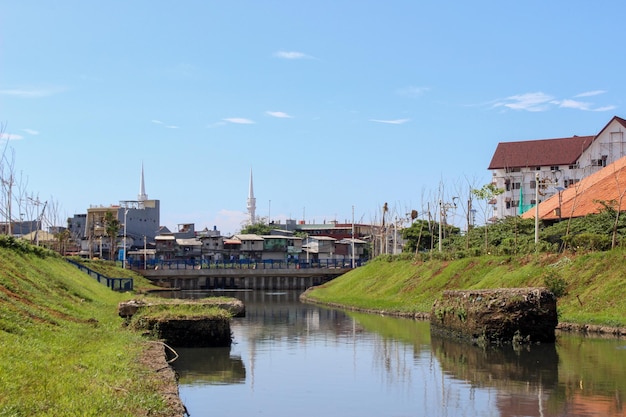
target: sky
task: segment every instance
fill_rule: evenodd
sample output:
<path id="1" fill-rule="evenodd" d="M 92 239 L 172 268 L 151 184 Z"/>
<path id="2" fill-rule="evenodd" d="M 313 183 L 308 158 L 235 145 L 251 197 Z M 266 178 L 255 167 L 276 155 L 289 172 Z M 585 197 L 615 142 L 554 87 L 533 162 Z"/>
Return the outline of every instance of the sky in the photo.
<path id="1" fill-rule="evenodd" d="M 507 2 L 478 0 L 471 2 L 401 0 L 234 1 L 190 0 L 177 2 L 156 0 L 89 2 L 82 0 L 0 0 L 0 148 L 12 155 L 15 169 L 31 196 L 56 203 L 61 221 L 90 207 L 137 199 L 142 164 L 148 198 L 161 200 L 161 224 L 175 230 L 178 224 L 195 223 L 196 230 L 215 227 L 225 235 L 237 233 L 245 221 L 250 175 L 252 170 L 258 217 L 283 222 L 287 218 L 309 223 L 340 222 L 379 223 L 384 203 L 389 206 L 388 219 L 403 219 L 414 209 L 423 217 L 438 201 L 457 202 L 467 198 L 469 188 L 479 188 L 490 181 L 489 162 L 499 142 L 595 135 L 615 116 L 626 117 L 625 58 L 619 48 L 626 32 L 618 16 L 626 16 L 626 1 L 542 1 Z M 456 208 L 448 220 L 461 222 L 463 211 Z"/>

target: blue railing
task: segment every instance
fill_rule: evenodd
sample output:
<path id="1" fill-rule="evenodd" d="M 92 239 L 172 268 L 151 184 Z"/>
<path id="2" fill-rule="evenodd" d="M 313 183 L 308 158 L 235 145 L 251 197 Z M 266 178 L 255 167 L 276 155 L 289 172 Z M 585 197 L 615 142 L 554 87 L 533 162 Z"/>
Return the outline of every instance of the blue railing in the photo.
<path id="1" fill-rule="evenodd" d="M 326 268 L 350 268 L 362 266 L 366 261 L 354 260 L 354 267 L 351 260 L 336 260 L 332 259 L 324 260 L 264 260 L 260 261 L 250 260 L 220 260 L 218 261 L 178 259 L 176 260 L 148 260 L 145 266 L 143 260 L 133 260 L 127 261 L 132 269 L 142 269 L 146 268 L 153 269 L 295 269 Z"/>
<path id="2" fill-rule="evenodd" d="M 90 276 L 95 279 L 100 283 L 105 284 L 109 288 L 115 291 L 129 291 L 133 290 L 133 278 L 111 278 L 97 272 L 78 262 L 66 258 L 67 261 L 77 267 L 81 271 L 86 273 Z"/>

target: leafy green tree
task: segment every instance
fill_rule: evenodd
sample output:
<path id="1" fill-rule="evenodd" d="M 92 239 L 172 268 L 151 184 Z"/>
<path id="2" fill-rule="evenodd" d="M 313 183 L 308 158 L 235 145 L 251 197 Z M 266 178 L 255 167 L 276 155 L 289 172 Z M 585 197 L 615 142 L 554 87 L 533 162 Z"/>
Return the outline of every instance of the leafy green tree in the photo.
<path id="1" fill-rule="evenodd" d="M 433 238 L 434 240 L 433 229 L 427 220 L 417 220 L 412 223 L 410 227 L 403 229 L 401 233 L 402 238 L 407 241 L 404 251 L 414 253 L 422 251 L 428 251 L 434 243 Z"/>
<path id="2" fill-rule="evenodd" d="M 269 235 L 272 229 L 274 229 L 273 225 L 269 225 L 264 223 L 256 223 L 251 225 L 248 225 L 241 229 L 240 233 L 243 234 Z"/>

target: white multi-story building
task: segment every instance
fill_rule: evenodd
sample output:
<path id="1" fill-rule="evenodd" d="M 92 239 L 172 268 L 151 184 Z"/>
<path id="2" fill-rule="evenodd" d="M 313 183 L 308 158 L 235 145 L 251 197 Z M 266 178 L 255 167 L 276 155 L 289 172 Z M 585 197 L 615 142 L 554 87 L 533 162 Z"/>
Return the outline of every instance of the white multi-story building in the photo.
<path id="1" fill-rule="evenodd" d="M 494 221 L 509 216 L 517 216 L 534 207 L 537 202 L 537 196 L 540 202 L 575 184 L 584 178 L 598 171 L 609 164 L 626 155 L 626 140 L 624 133 L 626 129 L 626 120 L 615 116 L 609 122 L 596 136 L 576 136 L 562 138 L 499 143 L 493 156 L 488 169 L 492 171 L 492 182 L 505 192 L 492 199 L 493 215 L 490 220 Z"/>

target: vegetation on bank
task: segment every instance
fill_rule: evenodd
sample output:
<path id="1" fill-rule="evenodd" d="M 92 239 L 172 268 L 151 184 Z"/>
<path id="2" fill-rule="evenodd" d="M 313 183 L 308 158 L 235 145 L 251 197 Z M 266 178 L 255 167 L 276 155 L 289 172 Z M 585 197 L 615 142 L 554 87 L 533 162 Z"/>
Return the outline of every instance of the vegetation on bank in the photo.
<path id="1" fill-rule="evenodd" d="M 146 347 L 146 340 L 138 334 L 123 327 L 123 320 L 117 313 L 118 302 L 130 299 L 131 295 L 113 292 L 53 253 L 6 236 L 0 236 L 0 416 L 170 416 L 165 398 L 158 393 L 164 384 L 138 362 Z"/>
<path id="2" fill-rule="evenodd" d="M 594 252 L 582 254 L 539 253 L 525 256 L 488 255 L 449 260 L 443 259 L 422 260 L 413 255 L 381 256 L 367 264 L 307 293 L 307 297 L 313 301 L 366 310 L 383 311 L 390 314 L 417 314 L 430 312 L 432 304 L 446 289 L 473 289 L 545 286 L 560 294 L 558 301 L 559 321 L 580 324 L 592 324 L 619 327 L 626 326 L 626 282 L 624 278 L 624 263 L 626 259 L 626 250 L 620 248 L 604 252 Z"/>

